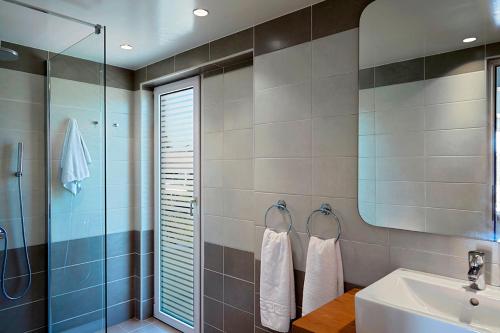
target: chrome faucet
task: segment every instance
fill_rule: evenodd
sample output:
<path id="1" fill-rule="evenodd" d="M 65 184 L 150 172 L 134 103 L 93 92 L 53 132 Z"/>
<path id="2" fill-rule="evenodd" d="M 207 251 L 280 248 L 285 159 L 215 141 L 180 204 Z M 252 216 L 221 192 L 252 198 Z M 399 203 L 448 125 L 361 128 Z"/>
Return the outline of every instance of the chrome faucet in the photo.
<path id="1" fill-rule="evenodd" d="M 469 251 L 468 254 L 469 269 L 468 272 L 468 279 L 471 283 L 469 287 L 475 290 L 484 290 L 486 285 L 485 281 L 484 270 L 484 253 L 479 251 Z"/>

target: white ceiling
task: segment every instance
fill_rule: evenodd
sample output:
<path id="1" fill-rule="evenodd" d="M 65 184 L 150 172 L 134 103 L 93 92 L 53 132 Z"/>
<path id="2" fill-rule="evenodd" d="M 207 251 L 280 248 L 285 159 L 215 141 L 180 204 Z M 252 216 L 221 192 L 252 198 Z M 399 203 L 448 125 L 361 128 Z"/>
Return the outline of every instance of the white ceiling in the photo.
<path id="1" fill-rule="evenodd" d="M 192 48 L 271 19 L 305 7 L 322 0 L 22 0 L 23 2 L 90 22 L 105 25 L 107 29 L 107 62 L 113 65 L 135 69 Z M 55 18 L 13 5 L 0 0 L 0 39 L 56 52 L 60 52 L 92 32 L 92 29 L 63 19 Z M 97 41 L 89 41 L 85 47 L 79 47 L 68 54 L 92 59 L 96 57 L 92 52 L 99 48 L 90 46 Z M 192 10 L 199 7 L 209 9 L 210 15 L 200 19 L 192 14 Z M 123 43 L 129 43 L 135 48 L 131 51 L 125 51 L 118 46 Z"/>
<path id="2" fill-rule="evenodd" d="M 360 25 L 360 67 L 363 68 L 435 54 L 500 41 L 500 0 L 377 0 L 369 5 L 362 14 Z M 462 39 L 472 36 L 477 37 L 477 41 L 469 44 L 463 44 Z"/>

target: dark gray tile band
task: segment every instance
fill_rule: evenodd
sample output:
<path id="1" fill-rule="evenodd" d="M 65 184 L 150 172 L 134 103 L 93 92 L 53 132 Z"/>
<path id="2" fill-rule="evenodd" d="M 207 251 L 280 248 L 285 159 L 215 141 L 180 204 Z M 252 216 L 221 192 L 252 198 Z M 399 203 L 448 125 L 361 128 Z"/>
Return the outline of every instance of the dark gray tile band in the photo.
<path id="1" fill-rule="evenodd" d="M 254 284 L 225 275 L 224 278 L 224 303 L 232 306 L 239 309 L 250 313 L 254 313 Z"/>
<path id="2" fill-rule="evenodd" d="M 47 298 L 47 279 L 46 272 L 41 272 L 32 274 L 32 284 L 26 295 L 22 298 L 17 300 L 9 300 L 3 297 L 3 294 L 0 294 L 0 312 L 10 308 L 33 302 L 43 300 Z M 26 287 L 27 283 L 27 275 L 22 277 L 18 277 L 12 278 L 6 280 L 6 288 L 10 295 L 15 296 L 19 295 Z"/>
<path id="3" fill-rule="evenodd" d="M 148 299 L 150 300 L 142 301 L 140 303 L 140 315 L 139 319 L 143 320 L 151 317 L 152 315 L 153 317 L 153 312 L 154 300 L 152 299 Z"/>
<path id="4" fill-rule="evenodd" d="M 174 59 L 175 58 L 171 57 L 152 64 L 147 66 L 147 80 L 151 80 L 174 72 Z"/>
<path id="5" fill-rule="evenodd" d="M 484 63 L 485 55 L 485 46 L 479 46 L 477 47 L 464 49 L 425 57 L 425 78 L 429 79 L 465 73 L 483 70 L 485 67 Z"/>
<path id="6" fill-rule="evenodd" d="M 27 269 L 25 263 L 24 254 L 24 250 L 25 249 L 21 248 L 8 249 L 8 256 L 7 269 L 6 274 L 7 278 L 19 276 L 27 273 Z M 45 243 L 41 245 L 37 245 L 29 246 L 29 254 L 32 271 L 33 273 L 42 272 L 47 269 L 47 247 Z M 3 258 L 3 251 L 0 251 L 0 259 Z"/>
<path id="7" fill-rule="evenodd" d="M 192 49 L 179 54 L 175 56 L 175 71 L 178 71 L 198 66 L 208 62 L 209 60 L 209 45 L 208 43 Z"/>
<path id="8" fill-rule="evenodd" d="M 243 251 L 227 247 L 224 247 L 224 274 L 236 277 L 250 282 L 254 282 L 254 254 L 251 252 Z"/>
<path id="9" fill-rule="evenodd" d="M 22 333 L 27 331 L 34 330 L 47 325 L 47 313 L 46 300 L 40 300 L 24 305 L 8 309 L 4 311 L 0 311 L 0 320 L 2 332 L 17 333 Z"/>
<path id="10" fill-rule="evenodd" d="M 204 296 L 203 300 L 203 304 L 204 322 L 214 327 L 223 330 L 223 303 Z"/>
<path id="11" fill-rule="evenodd" d="M 103 309 L 102 309 L 81 315 L 77 317 L 66 320 L 52 325 L 52 329 L 54 333 L 65 332 L 72 330 L 78 329 L 78 332 L 87 333 L 92 333 L 97 332 L 104 329 L 105 323 L 105 313 Z"/>
<path id="12" fill-rule="evenodd" d="M 206 242 L 204 244 L 204 264 L 205 268 L 218 272 L 223 273 L 223 248 L 222 246 Z"/>
<path id="13" fill-rule="evenodd" d="M 359 81 L 359 89 L 369 89 L 374 87 L 374 83 L 375 79 L 374 74 L 374 68 L 369 68 L 365 69 L 361 69 L 359 72 L 358 83 Z"/>
<path id="14" fill-rule="evenodd" d="M 374 86 L 377 87 L 385 86 L 410 82 L 423 80 L 425 70 L 424 57 L 415 59 L 379 66 L 374 69 Z"/>
<path id="15" fill-rule="evenodd" d="M 134 284 L 133 277 L 126 278 L 108 283 L 106 287 L 107 295 L 107 306 L 109 307 L 121 303 L 135 299 L 134 298 Z"/>
<path id="16" fill-rule="evenodd" d="M 113 326 L 134 317 L 135 311 L 135 300 L 129 300 L 129 301 L 118 304 L 107 308 L 107 327 Z"/>
<path id="17" fill-rule="evenodd" d="M 250 333 L 254 333 L 254 316 L 251 314 L 237 309 L 228 305 L 224 305 L 224 331 L 227 332 Z"/>
<path id="18" fill-rule="evenodd" d="M 2 46 L 12 49 L 18 52 L 19 58 L 15 61 L 0 61 L 0 68 L 3 68 L 13 70 L 20 71 L 28 73 L 42 75 L 46 75 L 46 62 L 48 58 L 49 53 L 46 51 L 17 44 L 2 41 Z"/>
<path id="19" fill-rule="evenodd" d="M 223 301 L 223 276 L 222 274 L 205 269 L 204 272 L 204 295 L 217 300 Z"/>
<path id="20" fill-rule="evenodd" d="M 484 70 L 486 56 L 484 47 L 480 46 L 434 55 L 384 65 L 373 68 L 363 69 L 359 71 L 359 89 L 366 89 L 374 87 L 381 87 L 396 84 L 406 83 L 467 73 Z"/>
<path id="21" fill-rule="evenodd" d="M 361 15 L 363 11 L 373 0 L 351 0 L 347 1 L 343 0 L 326 0 L 312 6 L 312 39 L 316 39 L 358 27 Z"/>
<path id="22" fill-rule="evenodd" d="M 52 270 L 52 279 L 51 283 L 52 289 L 52 295 L 54 296 L 103 284 L 104 280 L 104 260 L 97 261 L 71 266 L 63 267 Z"/>
<path id="23" fill-rule="evenodd" d="M 2 45 L 17 51 L 19 55 L 18 60 L 11 62 L 0 62 L 0 68 L 2 68 L 40 75 L 47 75 L 46 68 L 46 61 L 51 58 L 51 76 L 58 78 L 65 79 L 94 84 L 103 84 L 101 72 L 103 66 L 99 63 L 62 54 L 57 55 L 47 51 L 30 47 L 3 41 Z M 134 71 L 108 64 L 106 67 L 106 80 L 107 86 L 117 88 L 129 90 L 134 90 Z"/>
<path id="24" fill-rule="evenodd" d="M 307 7 L 305 8 L 263 23 L 255 26 L 254 35 L 254 54 L 256 56 L 275 51 L 303 43 L 311 40 L 311 7 Z"/>
<path id="25" fill-rule="evenodd" d="M 248 29 L 244 30 L 219 39 L 209 43 L 210 51 L 210 60 L 215 60 L 223 58 L 253 48 L 253 27 Z"/>
<path id="26" fill-rule="evenodd" d="M 104 304 L 104 285 L 97 286 L 51 298 L 53 321 L 55 323 L 102 309 Z"/>

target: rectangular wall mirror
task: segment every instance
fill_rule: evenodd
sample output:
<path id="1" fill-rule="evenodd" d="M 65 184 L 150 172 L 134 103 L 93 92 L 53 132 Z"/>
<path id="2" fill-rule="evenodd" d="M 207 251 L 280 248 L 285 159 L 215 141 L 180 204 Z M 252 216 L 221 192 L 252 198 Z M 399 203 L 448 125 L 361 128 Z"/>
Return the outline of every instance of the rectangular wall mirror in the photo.
<path id="1" fill-rule="evenodd" d="M 500 86 L 500 2 L 489 0 L 376 0 L 365 9 L 360 20 L 359 124 L 359 138 L 358 209 L 364 221 L 376 226 L 496 241 L 496 200 L 498 187 L 496 183 L 498 153 L 495 148 L 497 120 L 500 115 L 500 102 L 497 96 Z"/>

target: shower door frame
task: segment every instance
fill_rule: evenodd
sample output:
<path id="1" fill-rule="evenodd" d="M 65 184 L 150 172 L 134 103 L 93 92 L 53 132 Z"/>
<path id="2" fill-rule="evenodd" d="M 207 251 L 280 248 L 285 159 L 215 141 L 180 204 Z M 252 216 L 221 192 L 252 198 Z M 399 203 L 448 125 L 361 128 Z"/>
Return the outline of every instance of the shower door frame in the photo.
<path id="1" fill-rule="evenodd" d="M 52 240 L 51 230 L 52 224 L 51 218 L 52 166 L 52 153 L 50 133 L 51 129 L 50 123 L 51 109 L 51 57 L 48 57 L 46 63 L 46 77 L 44 127 L 45 133 L 44 137 L 45 155 L 45 199 L 46 221 L 47 259 L 47 332 L 52 333 L 52 286 L 51 282 L 52 276 L 51 269 L 52 259 L 51 248 Z M 107 150 L 107 129 L 106 100 L 107 86 L 106 69 L 107 65 L 106 61 L 107 57 L 106 50 L 106 26 L 102 26 L 98 24 L 93 24 L 52 12 L 41 10 L 38 7 L 26 6 L 25 7 L 52 15 L 75 21 L 75 22 L 84 24 L 94 26 L 95 30 L 95 34 L 103 34 L 103 62 L 99 64 L 102 66 L 103 111 L 103 171 L 103 178 L 104 194 L 103 198 L 104 216 L 103 245 L 103 260 L 104 264 L 103 281 L 104 286 L 103 303 L 103 314 L 104 332 L 107 332 L 108 325 L 107 324 L 107 253 L 107 194 L 106 196 L 107 168 L 106 162 Z"/>

